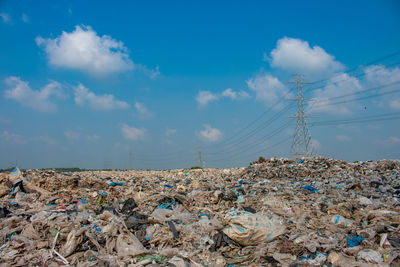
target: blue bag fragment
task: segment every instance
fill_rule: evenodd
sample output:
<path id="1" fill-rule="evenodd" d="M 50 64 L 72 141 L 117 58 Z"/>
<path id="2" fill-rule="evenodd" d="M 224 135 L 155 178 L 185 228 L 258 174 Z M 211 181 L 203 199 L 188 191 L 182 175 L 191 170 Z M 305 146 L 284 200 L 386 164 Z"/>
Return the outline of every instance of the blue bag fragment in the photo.
<path id="1" fill-rule="evenodd" d="M 355 236 L 357 237 L 350 238 L 346 237 L 346 239 L 347 243 L 350 248 L 353 247 L 358 246 L 364 239 L 364 238 L 360 236 Z"/>
<path id="2" fill-rule="evenodd" d="M 314 193 L 318 191 L 318 189 L 313 187 L 309 185 L 305 185 L 307 186 L 302 186 L 299 188 L 308 190 L 313 193 Z"/>
<path id="3" fill-rule="evenodd" d="M 121 182 L 109 182 L 109 186 L 115 187 L 116 186 L 121 186 L 125 183 Z"/>

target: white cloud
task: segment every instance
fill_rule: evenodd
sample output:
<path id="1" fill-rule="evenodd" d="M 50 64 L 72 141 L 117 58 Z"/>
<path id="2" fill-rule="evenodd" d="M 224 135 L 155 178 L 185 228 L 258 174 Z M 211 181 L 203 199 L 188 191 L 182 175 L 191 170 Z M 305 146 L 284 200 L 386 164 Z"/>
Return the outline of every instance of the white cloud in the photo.
<path id="1" fill-rule="evenodd" d="M 51 102 L 51 97 L 64 98 L 65 96 L 62 91 L 62 86 L 58 82 L 52 81 L 44 87 L 38 91 L 32 90 L 27 82 L 22 81 L 19 77 L 12 76 L 5 79 L 5 83 L 12 88 L 8 90 L 6 90 L 4 96 L 9 99 L 13 99 L 21 104 L 21 105 L 29 107 L 37 111 L 42 112 L 51 112 L 57 110 L 57 107 L 55 103 Z"/>
<path id="2" fill-rule="evenodd" d="M 382 85 L 400 81 L 400 68 L 396 67 L 391 69 L 386 67 L 382 65 L 373 65 L 368 67 L 364 69 L 366 80 L 369 84 L 378 85 Z"/>
<path id="3" fill-rule="evenodd" d="M 49 64 L 55 66 L 76 69 L 98 75 L 111 73 L 115 73 L 133 69 L 134 63 L 129 59 L 128 50 L 121 41 L 118 41 L 106 35 L 100 36 L 89 26 L 76 26 L 74 32 L 68 33 L 63 31 L 61 35 L 54 39 L 49 38 L 45 39 L 39 36 L 35 39 L 38 46 L 42 47 L 47 54 Z"/>
<path id="4" fill-rule="evenodd" d="M 231 100 L 242 99 L 248 98 L 250 97 L 248 93 L 244 91 L 236 92 L 234 91 L 230 88 L 229 88 L 225 90 L 221 93 L 222 98 L 223 97 L 227 97 L 233 99 Z"/>
<path id="5" fill-rule="evenodd" d="M 95 142 L 100 138 L 98 135 L 94 134 L 83 134 L 79 132 L 70 130 L 64 132 L 64 135 L 69 141 L 74 142 L 80 140 L 84 140 L 88 142 Z"/>
<path id="6" fill-rule="evenodd" d="M 98 135 L 94 134 L 92 135 L 86 135 L 86 140 L 90 142 L 97 142 L 95 141 L 99 140 L 100 137 Z"/>
<path id="7" fill-rule="evenodd" d="M 64 132 L 64 136 L 69 140 L 71 141 L 75 141 L 79 139 L 80 137 L 80 133 L 73 131 L 69 130 Z"/>
<path id="8" fill-rule="evenodd" d="M 199 92 L 195 99 L 198 103 L 199 106 L 202 107 L 206 106 L 209 102 L 216 101 L 220 98 L 215 94 L 209 91 L 199 91 Z"/>
<path id="9" fill-rule="evenodd" d="M 400 138 L 396 136 L 392 136 L 388 138 L 388 142 L 392 144 L 400 144 Z"/>
<path id="10" fill-rule="evenodd" d="M 28 23 L 29 22 L 29 18 L 24 12 L 21 16 L 21 18 L 24 23 Z"/>
<path id="11" fill-rule="evenodd" d="M 199 134 L 202 139 L 209 142 L 215 142 L 221 139 L 223 135 L 222 135 L 221 131 L 215 128 L 213 128 L 209 125 L 204 125 L 204 127 L 205 129 L 201 131 L 200 132 Z"/>
<path id="12" fill-rule="evenodd" d="M 267 73 L 261 74 L 257 76 L 246 81 L 248 88 L 256 92 L 256 99 L 270 107 L 276 103 L 280 99 L 288 94 L 288 90 L 284 84 L 277 78 Z M 275 106 L 275 108 L 279 108 L 283 106 L 280 104 Z"/>
<path id="13" fill-rule="evenodd" d="M 46 136 L 39 136 L 37 137 L 33 137 L 32 140 L 33 141 L 44 143 L 50 145 L 54 145 L 58 143 L 56 139 Z"/>
<path id="14" fill-rule="evenodd" d="M 336 102 L 352 100 L 357 96 L 353 95 L 348 95 L 345 99 L 341 98 L 335 99 L 335 98 L 343 95 L 352 94 L 361 91 L 362 87 L 358 79 L 350 76 L 346 73 L 335 76 L 329 80 L 323 89 L 315 90 L 314 94 L 314 98 L 315 102 L 310 104 L 308 107 L 308 109 L 316 113 L 322 113 L 340 115 L 350 114 L 352 112 L 351 108 L 354 107 L 354 103 L 342 103 L 332 104 Z"/>
<path id="15" fill-rule="evenodd" d="M 135 67 L 135 69 L 137 69 L 141 70 L 144 74 L 152 79 L 154 79 L 160 75 L 159 66 L 156 66 L 154 70 L 150 69 L 149 68 L 145 66 L 140 64 L 136 64 Z"/>
<path id="16" fill-rule="evenodd" d="M 166 139 L 167 140 L 165 140 L 167 144 L 171 144 L 173 143 L 171 139 L 170 138 L 176 134 L 177 130 L 175 129 L 173 129 L 167 128 L 165 133 Z"/>
<path id="17" fill-rule="evenodd" d="M 229 98 L 233 100 L 240 100 L 245 99 L 250 97 L 250 96 L 247 92 L 242 90 L 243 91 L 238 92 L 234 91 L 230 88 L 228 88 L 219 94 L 216 94 L 209 91 L 199 91 L 199 92 L 195 99 L 200 107 L 204 107 L 208 105 L 208 103 L 215 101 L 218 101 L 219 99 L 224 97 Z"/>
<path id="18" fill-rule="evenodd" d="M 389 101 L 389 105 L 392 109 L 396 110 L 400 110 L 400 99 L 394 99 Z"/>
<path id="19" fill-rule="evenodd" d="M 278 40 L 276 48 L 272 50 L 270 54 L 271 60 L 271 66 L 274 67 L 280 68 L 287 71 L 304 74 L 308 75 L 312 77 L 323 74 L 324 75 L 330 74 L 344 69 L 344 67 L 341 63 L 337 62 L 333 56 L 325 52 L 323 48 L 316 46 L 310 47 L 309 42 L 299 39 L 285 37 Z"/>
<path id="20" fill-rule="evenodd" d="M 16 144 L 25 144 L 29 141 L 26 138 L 18 134 L 9 133 L 8 131 L 2 131 L 4 132 L 0 133 L 0 138 L 8 142 Z"/>
<path id="21" fill-rule="evenodd" d="M 6 13 L 4 12 L 0 12 L 0 18 L 2 19 L 3 23 L 8 23 L 6 24 L 12 23 L 10 16 Z"/>
<path id="22" fill-rule="evenodd" d="M 0 138 L 9 143 L 18 144 L 23 145 L 21 144 L 26 144 L 29 142 L 35 142 L 44 143 L 48 145 L 53 145 L 57 144 L 57 140 L 53 138 L 46 136 L 36 136 L 26 137 L 18 134 L 10 133 L 7 131 L 2 131 L 4 132 L 0 133 Z"/>
<path id="23" fill-rule="evenodd" d="M 7 131 L 2 131 L 4 132 L 0 133 L 0 138 L 9 143 L 17 144 L 21 145 L 26 144 L 30 142 L 36 142 L 43 143 L 49 145 L 55 145 L 58 143 L 56 139 L 46 136 L 32 136 L 28 137 L 24 136 L 18 134 L 10 133 Z"/>
<path id="24" fill-rule="evenodd" d="M 236 99 L 237 95 L 236 91 L 235 93 L 231 88 L 226 89 L 225 91 L 223 91 L 221 95 L 224 97 L 228 97 L 232 99 Z"/>
<path id="25" fill-rule="evenodd" d="M 175 135 L 177 131 L 176 129 L 170 129 L 168 128 L 165 133 L 166 136 L 169 137 Z"/>
<path id="26" fill-rule="evenodd" d="M 0 117 L 0 123 L 10 123 L 11 121 L 11 120 L 5 117 L 1 116 Z"/>
<path id="27" fill-rule="evenodd" d="M 79 83 L 78 86 L 74 87 L 74 95 L 75 103 L 79 106 L 83 106 L 88 105 L 91 109 L 100 110 L 104 110 L 125 109 L 130 107 L 129 104 L 123 101 L 116 100 L 114 96 L 110 94 L 98 95 L 95 94 L 86 88 L 86 87 Z"/>
<path id="28" fill-rule="evenodd" d="M 140 117 L 144 119 L 145 118 L 149 118 L 154 116 L 154 114 L 147 109 L 144 105 L 145 104 L 139 103 L 141 102 L 136 102 L 134 106 L 138 113 L 139 113 Z"/>
<path id="29" fill-rule="evenodd" d="M 312 149 L 313 153 L 314 152 L 320 149 L 322 146 L 319 141 L 315 139 L 311 139 L 310 141 L 310 145 Z"/>
<path id="30" fill-rule="evenodd" d="M 343 135 L 337 135 L 336 137 L 336 141 L 337 140 L 341 142 L 348 142 L 352 140 L 347 136 Z"/>
<path id="31" fill-rule="evenodd" d="M 387 68 L 382 65 L 373 65 L 365 69 L 365 81 L 369 89 L 370 87 L 377 86 L 386 85 L 400 81 L 400 67 L 391 68 Z M 400 110 L 400 97 L 397 95 L 388 95 L 383 97 L 382 101 L 383 106 L 388 106 L 392 109 L 396 110 Z M 399 85 L 396 84 L 392 86 L 386 86 L 381 89 L 381 93 L 386 91 L 391 90 Z"/>
<path id="32" fill-rule="evenodd" d="M 146 129 L 142 128 L 141 129 L 133 127 L 131 127 L 125 124 L 123 124 L 121 128 L 121 130 L 123 134 L 126 139 L 135 140 L 140 140 L 144 139 L 146 131 Z"/>
<path id="33" fill-rule="evenodd" d="M 360 131 L 360 128 L 357 126 L 349 124 L 339 124 L 337 127 L 342 130 L 356 131 Z"/>

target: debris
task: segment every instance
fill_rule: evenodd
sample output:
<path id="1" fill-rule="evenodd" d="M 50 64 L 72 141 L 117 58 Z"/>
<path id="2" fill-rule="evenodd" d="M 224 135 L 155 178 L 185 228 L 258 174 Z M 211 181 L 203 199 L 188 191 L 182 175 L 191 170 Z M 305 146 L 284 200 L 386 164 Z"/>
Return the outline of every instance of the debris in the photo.
<path id="1" fill-rule="evenodd" d="M 122 182 L 109 182 L 108 185 L 112 187 L 119 186 L 123 186 L 124 183 Z"/>
<path id="2" fill-rule="evenodd" d="M 383 259 L 380 253 L 376 251 L 367 249 L 368 250 L 363 250 L 359 251 L 358 256 L 357 254 L 358 259 L 361 259 L 367 261 L 365 262 L 378 263 L 382 263 L 383 261 Z"/>
<path id="3" fill-rule="evenodd" d="M 179 233 L 177 231 L 175 226 L 172 221 L 167 221 L 167 223 L 170 229 L 173 234 L 174 239 L 175 238 L 178 238 L 179 237 Z"/>
<path id="4" fill-rule="evenodd" d="M 233 210 L 224 215 L 228 225 L 224 228 L 223 232 L 229 237 L 233 240 L 243 245 L 257 245 L 266 242 L 270 242 L 276 237 L 284 233 L 286 227 L 276 218 L 269 218 L 258 214 L 254 214 L 249 212 L 243 211 Z"/>
<path id="5" fill-rule="evenodd" d="M 357 162 L 350 163 L 340 160 L 318 157 L 297 159 L 271 158 L 242 168 L 144 171 L 145 170 L 57 172 L 53 170 L 21 170 L 17 168 L 9 173 L 0 173 L 0 263 L 5 266 L 58 266 L 62 265 L 79 266 L 178 266 L 344 266 L 395 265 L 399 263 L 400 233 L 399 209 L 400 193 L 400 162 L 392 160 Z"/>
<path id="6" fill-rule="evenodd" d="M 364 240 L 364 238 L 360 236 L 355 236 L 357 237 L 350 238 L 346 237 L 346 239 L 347 243 L 350 248 L 357 246 Z"/>
<path id="7" fill-rule="evenodd" d="M 313 187 L 309 185 L 305 185 L 307 186 L 302 186 L 299 188 L 304 189 L 305 189 L 311 192 L 312 193 L 314 193 L 318 191 L 318 189 Z"/>
<path id="8" fill-rule="evenodd" d="M 8 209 L 4 207 L 0 207 L 0 218 L 4 218 L 8 216 L 10 213 L 11 215 L 11 213 Z"/>
<path id="9" fill-rule="evenodd" d="M 121 212 L 125 214 L 132 214 L 134 208 L 138 207 L 137 206 L 134 199 L 133 198 L 129 198 L 129 199 L 125 201 L 123 206 Z"/>

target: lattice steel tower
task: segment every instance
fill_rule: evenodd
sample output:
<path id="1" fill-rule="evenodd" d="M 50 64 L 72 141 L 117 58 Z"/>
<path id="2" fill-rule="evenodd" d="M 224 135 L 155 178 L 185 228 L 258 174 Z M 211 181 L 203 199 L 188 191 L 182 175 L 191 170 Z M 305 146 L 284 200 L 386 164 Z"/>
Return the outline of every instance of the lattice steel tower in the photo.
<path id="1" fill-rule="evenodd" d="M 297 98 L 293 99 L 288 99 L 290 100 L 297 101 L 297 114 L 289 117 L 297 118 L 296 128 L 293 137 L 293 141 L 291 147 L 291 153 L 294 157 L 298 158 L 304 156 L 312 156 L 313 154 L 312 148 L 310 143 L 311 141 L 311 135 L 308 127 L 306 122 L 306 118 L 312 117 L 305 115 L 304 108 L 304 101 L 311 100 L 303 98 L 303 84 L 311 84 L 310 82 L 306 82 L 302 80 L 303 76 L 301 75 L 296 75 L 296 80 L 288 82 L 297 85 Z"/>

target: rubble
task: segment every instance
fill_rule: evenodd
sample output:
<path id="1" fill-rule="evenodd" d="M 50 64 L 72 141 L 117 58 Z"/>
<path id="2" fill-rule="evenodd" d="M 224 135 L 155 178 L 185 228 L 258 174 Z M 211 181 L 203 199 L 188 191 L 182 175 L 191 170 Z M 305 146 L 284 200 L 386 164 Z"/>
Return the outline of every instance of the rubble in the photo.
<path id="1" fill-rule="evenodd" d="M 0 266 L 61 266 L 65 265 L 90 266 L 325 266 L 398 266 L 400 259 L 400 161 L 386 160 L 348 163 L 344 161 L 320 157 L 297 160 L 285 159 L 270 159 L 243 168 L 145 171 L 140 170 L 110 171 L 58 172 L 52 170 L 20 170 L 16 168 L 9 173 L 0 173 Z"/>

